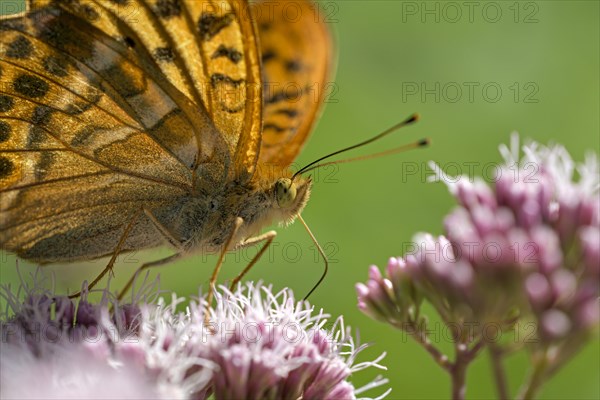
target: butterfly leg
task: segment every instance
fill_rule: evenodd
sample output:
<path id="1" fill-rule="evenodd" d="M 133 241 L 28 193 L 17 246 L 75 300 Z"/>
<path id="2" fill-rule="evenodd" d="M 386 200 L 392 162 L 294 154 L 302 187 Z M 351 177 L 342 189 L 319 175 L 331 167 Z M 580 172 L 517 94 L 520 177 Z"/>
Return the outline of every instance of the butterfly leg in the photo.
<path id="1" fill-rule="evenodd" d="M 207 299 L 207 303 L 208 307 L 205 314 L 205 323 L 209 324 L 209 309 L 212 304 L 212 301 L 214 297 L 215 287 L 216 281 L 222 265 L 224 257 L 228 250 L 237 232 L 243 223 L 243 218 L 237 217 L 235 221 L 234 226 L 226 242 L 222 249 L 218 260 L 212 275 L 209 285 L 209 289 Z"/>
<path id="2" fill-rule="evenodd" d="M 139 276 L 141 272 L 147 269 L 163 265 L 175 260 L 181 257 L 182 253 L 176 253 L 170 256 L 153 262 L 145 263 L 140 267 L 136 271 L 130 278 L 126 284 L 121 290 L 118 295 L 117 299 L 121 300 L 134 283 L 135 279 Z"/>
<path id="3" fill-rule="evenodd" d="M 261 235 L 251 238 L 245 241 L 235 248 L 236 250 L 252 246 L 261 242 L 265 242 L 259 251 L 250 262 L 238 276 L 232 281 L 230 286 L 230 290 L 233 290 L 235 287 L 256 263 L 262 256 L 271 244 L 278 233 L 275 231 L 270 231 Z"/>
<path id="4" fill-rule="evenodd" d="M 145 207 L 143 207 L 143 213 L 147 216 L 154 226 L 168 243 L 176 249 L 178 253 L 182 253 L 184 250 L 183 241 L 179 240 L 171 233 L 169 229 L 162 224 L 154 215 L 151 211 Z"/>
<path id="5" fill-rule="evenodd" d="M 108 272 L 112 270 L 117 257 L 124 243 L 135 223 L 141 214 L 141 210 L 136 212 L 130 222 L 129 222 L 120 238 L 118 243 L 106 267 L 102 271 L 87 287 L 88 291 L 92 289 Z M 68 297 L 72 299 L 81 296 L 82 291 L 81 290 L 77 292 L 68 296 Z"/>
<path id="6" fill-rule="evenodd" d="M 154 226 L 167 242 L 175 248 L 177 252 L 170 256 L 163 259 L 143 264 L 141 267 L 139 267 L 119 293 L 118 300 L 122 299 L 126 292 L 130 289 L 138 275 L 143 271 L 150 268 L 160 266 L 177 259 L 183 254 L 184 250 L 183 243 L 174 236 L 154 215 L 151 210 L 150 210 L 145 207 L 141 208 L 143 212 L 153 224 Z"/>

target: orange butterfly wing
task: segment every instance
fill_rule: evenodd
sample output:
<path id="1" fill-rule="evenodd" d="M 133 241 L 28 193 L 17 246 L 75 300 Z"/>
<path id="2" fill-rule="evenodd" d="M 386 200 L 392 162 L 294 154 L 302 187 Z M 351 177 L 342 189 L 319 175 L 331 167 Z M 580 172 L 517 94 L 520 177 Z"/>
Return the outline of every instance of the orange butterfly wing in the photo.
<path id="1" fill-rule="evenodd" d="M 316 122 L 326 94 L 332 69 L 332 40 L 329 30 L 324 21 L 324 13 L 319 10 L 318 5 L 309 1 L 287 0 L 289 1 L 259 3 L 255 11 L 258 26 L 263 68 L 264 90 L 264 115 L 263 134 L 259 162 L 263 164 L 272 164 L 288 167 L 299 153 Z"/>
<path id="2" fill-rule="evenodd" d="M 143 205 L 152 208 L 168 204 L 173 198 L 191 192 L 194 183 L 192 171 L 195 163 L 212 164 L 213 175 L 239 179 L 251 175 L 256 165 L 260 143 L 262 98 L 256 36 L 244 1 L 176 1 L 166 0 L 90 1 L 32 0 L 23 16 L 0 19 L 0 139 L 0 246 L 19 253 L 45 242 L 72 253 L 55 255 L 58 259 L 95 257 L 112 250 L 119 233 L 130 216 Z M 143 237 L 148 227 L 136 227 L 125 248 L 134 249 L 156 244 L 156 238 Z M 47 261 L 40 250 L 38 260 Z M 56 245 L 59 235 L 63 245 Z M 93 255 L 90 244 L 98 250 Z"/>
<path id="3" fill-rule="evenodd" d="M 159 82 L 166 79 L 175 88 L 198 105 L 204 106 L 212 122 L 221 134 L 233 157 L 235 177 L 252 175 L 257 161 L 260 144 L 262 111 L 261 90 L 262 85 L 257 37 L 246 0 L 88 0 L 84 2 L 59 0 L 61 7 L 80 17 L 114 39 L 130 48 L 139 64 L 154 65 L 159 75 L 152 76 Z M 48 2 L 51 0 L 34 0 L 34 4 Z M 201 143 L 206 138 L 198 138 Z"/>

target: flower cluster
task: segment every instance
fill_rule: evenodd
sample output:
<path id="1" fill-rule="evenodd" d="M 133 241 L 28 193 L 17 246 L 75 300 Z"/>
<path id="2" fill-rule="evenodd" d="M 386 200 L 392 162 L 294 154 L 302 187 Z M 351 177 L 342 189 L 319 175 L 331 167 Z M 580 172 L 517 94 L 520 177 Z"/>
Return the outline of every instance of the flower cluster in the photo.
<path id="1" fill-rule="evenodd" d="M 557 145 L 546 147 L 533 142 L 524 146 L 520 157 L 518 137 L 514 135 L 511 148 L 500 146 L 505 162 L 498 170 L 493 188 L 481 180 L 471 180 L 467 177 L 448 178 L 437 165 L 432 164 L 436 180 L 444 180 L 459 204 L 444 220 L 445 235 L 437 237 L 427 234 L 418 234 L 413 241 L 414 248 L 402 257 L 390 259 L 384 277 L 375 266 L 371 268 L 368 283 L 357 285 L 359 308 L 373 318 L 384 321 L 404 330 L 413 329 L 426 323 L 419 313 L 422 300 L 431 303 L 445 323 L 459 328 L 456 340 L 463 344 L 480 343 L 484 345 L 498 340 L 498 334 L 513 329 L 520 321 L 534 321 L 538 333 L 528 346 L 551 371 L 572 356 L 598 324 L 600 313 L 598 300 L 600 279 L 600 182 L 597 158 L 591 154 L 583 164 L 576 165 L 563 146 Z"/>
<path id="2" fill-rule="evenodd" d="M 3 294 L 12 310 L 10 317 L 4 316 L 0 325 L 2 348 L 0 365 L 2 398 L 157 398 L 204 399 L 212 395 L 217 399 L 245 398 L 294 399 L 353 399 L 363 391 L 354 388 L 348 379 L 352 373 L 372 366 L 383 370 L 378 361 L 355 363 L 356 356 L 365 346 L 356 346 L 340 318 L 327 328 L 328 316 L 322 312 L 315 313 L 307 302 L 295 302 L 291 291 L 272 292 L 271 288 L 250 283 L 232 292 L 222 287 L 218 292 L 216 305 L 207 311 L 206 302 L 201 298 L 187 302 L 184 312 L 178 311 L 185 299 L 174 297 L 168 305 L 163 298 L 152 300 L 138 296 L 134 304 L 120 305 L 105 291 L 100 292 L 101 300 L 94 304 L 87 292 L 77 303 L 36 287 L 27 288 L 24 302 L 6 288 Z M 385 379 L 378 378 L 363 390 L 388 383 Z M 36 385 L 31 385 L 31 375 L 36 376 Z"/>

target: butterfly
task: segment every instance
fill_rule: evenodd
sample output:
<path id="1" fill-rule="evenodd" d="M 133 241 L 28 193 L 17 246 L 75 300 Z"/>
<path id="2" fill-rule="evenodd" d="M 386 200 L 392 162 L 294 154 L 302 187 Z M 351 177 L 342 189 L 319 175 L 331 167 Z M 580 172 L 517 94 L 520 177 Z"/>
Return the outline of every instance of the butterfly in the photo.
<path id="1" fill-rule="evenodd" d="M 41 264 L 86 260 L 169 244 L 176 254 L 155 264 L 195 252 L 222 252 L 226 247 L 239 248 L 272 239 L 273 234 L 260 234 L 261 229 L 274 222 L 292 223 L 307 203 L 311 189 L 311 180 L 292 175 L 289 168 L 305 143 L 321 109 L 325 92 L 324 87 L 332 69 L 331 36 L 314 3 L 303 0 L 252 3 L 236 0 L 29 0 L 23 14 L 0 19 L 0 248 Z"/>

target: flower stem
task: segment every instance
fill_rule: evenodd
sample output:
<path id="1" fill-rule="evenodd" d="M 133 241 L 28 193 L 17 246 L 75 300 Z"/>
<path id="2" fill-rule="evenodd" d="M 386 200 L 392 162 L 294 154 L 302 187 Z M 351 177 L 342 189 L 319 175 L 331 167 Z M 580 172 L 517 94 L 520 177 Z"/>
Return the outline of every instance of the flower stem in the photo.
<path id="1" fill-rule="evenodd" d="M 462 400 L 465 398 L 466 388 L 466 370 L 472 358 L 469 353 L 467 346 L 461 343 L 456 346 L 456 359 L 450 372 L 452 379 L 452 400 Z"/>
<path id="2" fill-rule="evenodd" d="M 485 346 L 485 340 L 479 339 L 470 349 L 468 343 L 469 340 L 459 342 L 455 346 L 455 350 L 456 358 L 449 371 L 452 378 L 452 400 L 462 400 L 465 398 L 466 390 L 466 372 L 468 367 L 473 360 L 479 353 L 481 349 Z"/>
<path id="3" fill-rule="evenodd" d="M 485 341 L 481 339 L 473 346 L 472 347 L 468 352 L 469 361 L 470 361 L 476 357 L 481 349 L 485 346 Z"/>
<path id="4" fill-rule="evenodd" d="M 452 363 L 445 354 L 432 344 L 426 332 L 422 329 L 422 325 L 412 321 L 408 324 L 397 325 L 397 327 L 407 333 L 429 353 L 437 364 L 450 374 L 452 382 L 452 400 L 464 400 L 466 391 L 466 372 L 468 367 L 471 362 L 485 345 L 484 341 L 480 340 L 470 348 L 468 344 L 461 341 L 455 345 L 456 359 Z"/>
<path id="5" fill-rule="evenodd" d="M 450 372 L 453 366 L 446 355 L 444 354 L 432 344 L 429 338 L 426 333 L 422 330 L 418 324 L 414 323 L 410 323 L 407 330 L 405 325 L 401 328 L 406 332 L 429 353 L 437 364 L 445 370 Z"/>
<path id="6" fill-rule="evenodd" d="M 494 345 L 490 345 L 489 348 L 490 355 L 498 397 L 499 399 L 504 400 L 508 399 L 509 397 L 505 372 L 502 364 L 502 360 L 504 353 L 502 349 Z"/>
<path id="7" fill-rule="evenodd" d="M 523 385 L 517 398 L 517 399 L 522 400 L 530 400 L 534 398 L 545 379 L 546 375 L 546 369 L 548 362 L 546 351 L 543 352 L 543 357 L 534 363 L 533 369 L 524 385 Z"/>

